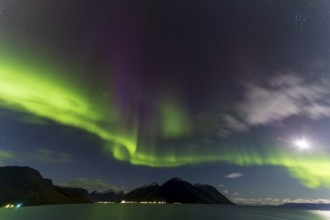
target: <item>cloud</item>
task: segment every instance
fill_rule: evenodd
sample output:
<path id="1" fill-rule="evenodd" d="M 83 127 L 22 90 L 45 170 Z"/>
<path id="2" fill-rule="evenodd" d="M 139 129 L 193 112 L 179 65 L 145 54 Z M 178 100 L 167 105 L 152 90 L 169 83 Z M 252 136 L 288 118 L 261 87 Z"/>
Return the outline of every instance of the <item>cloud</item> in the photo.
<path id="1" fill-rule="evenodd" d="M 289 199 L 285 199 L 284 198 L 283 203 L 308 203 L 323 204 L 330 204 L 330 199 L 293 199 L 295 200 Z"/>
<path id="2" fill-rule="evenodd" d="M 109 190 L 120 191 L 127 191 L 127 188 L 123 186 L 119 186 L 110 184 L 105 181 L 101 179 L 91 179 L 81 178 L 77 178 L 75 179 L 74 179 L 67 184 L 62 184 L 62 186 L 69 187 L 80 187 L 85 189 L 89 191 L 89 192 L 96 191 L 101 192 Z"/>
<path id="3" fill-rule="evenodd" d="M 284 203 L 283 200 L 281 200 L 277 198 L 269 198 L 257 199 L 237 198 L 233 198 L 231 199 L 235 204 L 244 205 L 279 205 Z"/>
<path id="4" fill-rule="evenodd" d="M 18 162 L 27 161 L 36 161 L 40 163 L 44 163 L 48 164 L 55 163 L 53 164 L 64 163 L 69 163 L 73 161 L 73 160 L 72 156 L 66 153 L 60 152 L 55 152 L 48 149 L 44 149 L 40 148 L 30 152 L 22 151 L 20 151 L 14 152 L 6 150 L 0 150 L 0 164 L 1 164 L 8 161 Z"/>
<path id="5" fill-rule="evenodd" d="M 277 75 L 269 80 L 268 83 L 275 87 L 280 87 L 287 86 L 296 85 L 302 82 L 302 79 L 299 77 L 291 73 L 287 74 L 281 74 L 281 73 Z"/>
<path id="6" fill-rule="evenodd" d="M 68 163 L 72 162 L 73 159 L 72 156 L 66 153 L 59 153 L 46 149 L 36 149 L 34 152 L 30 153 L 29 154 L 30 158 L 39 162 L 44 163 Z"/>
<path id="7" fill-rule="evenodd" d="M 271 91 L 267 89 L 261 87 L 255 86 L 249 86 L 246 97 L 244 101 L 237 105 L 237 110 L 240 115 L 248 125 L 255 125 L 266 124 L 275 121 L 281 120 L 290 116 L 299 114 L 301 110 L 295 101 L 283 92 L 275 91 Z"/>
<path id="8" fill-rule="evenodd" d="M 330 94 L 329 87 L 322 81 L 312 81 L 306 78 L 291 74 L 282 74 L 272 79 L 268 84 L 246 85 L 246 95 L 243 101 L 237 105 L 237 111 L 248 125 L 254 125 L 267 124 L 274 121 L 282 120 L 295 115 L 305 115 L 313 119 L 330 116 L 330 104 L 324 102 Z"/>
<path id="9" fill-rule="evenodd" d="M 232 194 L 230 195 L 232 196 L 236 196 L 240 195 L 236 192 Z"/>
<path id="10" fill-rule="evenodd" d="M 222 190 L 223 195 L 224 194 L 228 194 L 230 192 L 227 190 Z"/>
<path id="11" fill-rule="evenodd" d="M 310 106 L 306 107 L 305 111 L 311 118 L 316 120 L 317 119 L 330 116 L 330 110 L 329 106 L 324 105 L 320 104 L 311 104 Z"/>
<path id="12" fill-rule="evenodd" d="M 47 120 L 43 118 L 37 117 L 35 115 L 27 113 L 22 111 L 16 110 L 2 110 L 4 109 L 0 110 L 0 116 L 7 117 L 15 120 L 18 121 L 26 123 L 36 124 L 40 125 L 44 125 L 48 124 L 48 122 Z"/>
<path id="13" fill-rule="evenodd" d="M 243 173 L 231 173 L 227 175 L 226 174 L 225 178 L 230 178 L 230 179 L 242 177 L 243 175 Z"/>
<path id="14" fill-rule="evenodd" d="M 222 115 L 221 116 L 222 126 L 219 128 L 218 135 L 223 136 L 223 137 L 228 135 L 231 131 L 241 132 L 248 131 L 249 128 L 243 123 L 234 117 L 228 114 L 224 114 Z"/>
<path id="15" fill-rule="evenodd" d="M 233 112 L 229 113 L 223 113 L 221 118 L 222 122 L 219 134 L 221 136 L 225 136 L 233 132 L 237 132 L 248 131 L 252 126 L 265 125 L 275 122 L 281 121 L 293 116 L 306 116 L 313 120 L 317 120 L 326 117 L 330 117 L 330 83 L 321 79 L 314 80 L 291 73 L 282 73 L 270 79 L 256 83 L 244 83 L 244 94 L 242 99 L 233 106 Z"/>
<path id="16" fill-rule="evenodd" d="M 15 156 L 12 152 L 4 150 L 0 150 L 0 159 L 10 159 L 15 157 Z"/>
<path id="17" fill-rule="evenodd" d="M 232 201 L 237 204 L 242 205 L 279 205 L 287 203 L 308 203 L 325 204 L 329 204 L 330 202 L 330 200 L 328 199 L 288 199 L 270 198 L 255 199 L 249 198 L 251 199 L 245 198 L 239 198 L 235 197 L 237 198 L 231 198 Z"/>

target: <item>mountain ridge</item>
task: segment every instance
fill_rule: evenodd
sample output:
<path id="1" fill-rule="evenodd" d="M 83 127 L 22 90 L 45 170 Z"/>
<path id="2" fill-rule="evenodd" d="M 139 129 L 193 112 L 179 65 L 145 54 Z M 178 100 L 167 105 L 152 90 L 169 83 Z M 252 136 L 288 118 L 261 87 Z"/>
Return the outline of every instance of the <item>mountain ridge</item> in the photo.
<path id="1" fill-rule="evenodd" d="M 108 190 L 102 193 L 94 191 L 90 193 L 86 190 L 82 188 L 70 188 L 53 185 L 52 180 L 48 179 L 42 177 L 38 170 L 28 167 L 9 166 L 5 167 L 0 167 L 0 207 L 9 204 L 21 204 L 25 206 L 36 205 L 61 204 L 83 203 L 102 202 L 119 202 L 123 201 L 142 202 L 149 202 L 184 203 L 207 204 L 226 204 L 235 205 L 230 200 L 220 193 L 217 189 L 210 185 L 204 184 L 192 184 L 180 178 L 176 177 L 170 179 L 161 185 L 156 182 L 144 185 L 133 190 L 126 194 L 122 191 L 118 192 L 112 190 Z"/>
<path id="2" fill-rule="evenodd" d="M 178 177 L 175 177 L 170 179 L 160 186 L 155 184 L 151 184 L 142 186 L 135 189 L 128 193 L 124 196 L 123 200 L 131 202 L 149 202 L 160 201 L 168 203 L 185 203 L 208 204 L 227 204 L 234 205 L 234 203 L 232 202 L 218 191 L 213 186 L 205 184 L 192 184 Z"/>

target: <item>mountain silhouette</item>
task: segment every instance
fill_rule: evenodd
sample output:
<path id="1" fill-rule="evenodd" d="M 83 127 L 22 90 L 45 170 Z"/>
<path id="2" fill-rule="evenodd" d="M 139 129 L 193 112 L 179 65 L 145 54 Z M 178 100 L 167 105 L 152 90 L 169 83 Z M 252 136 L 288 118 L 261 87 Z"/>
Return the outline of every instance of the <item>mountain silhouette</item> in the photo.
<path id="1" fill-rule="evenodd" d="M 88 203 L 92 202 L 84 196 L 88 194 L 87 190 L 76 188 L 69 188 L 61 187 L 53 185 L 51 180 L 43 178 L 38 171 L 29 167 L 7 166 L 9 167 L 0 167 L 0 206 L 4 206 L 6 204 L 12 204 L 33 205 L 56 204 L 84 203 Z"/>
<path id="2" fill-rule="evenodd" d="M 124 198 L 125 201 L 143 202 L 164 201 L 168 203 L 189 203 L 212 204 L 234 204 L 227 198 L 219 192 L 212 186 L 204 184 L 197 184 L 193 185 L 177 177 L 176 177 L 169 180 L 160 186 L 156 183 L 154 183 L 140 187 L 128 193 Z"/>

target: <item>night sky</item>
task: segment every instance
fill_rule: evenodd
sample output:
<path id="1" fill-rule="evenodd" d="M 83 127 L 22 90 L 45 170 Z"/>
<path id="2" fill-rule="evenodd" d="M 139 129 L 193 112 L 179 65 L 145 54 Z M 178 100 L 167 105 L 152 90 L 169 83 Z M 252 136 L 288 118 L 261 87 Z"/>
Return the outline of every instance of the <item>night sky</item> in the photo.
<path id="1" fill-rule="evenodd" d="M 235 202 L 243 204 L 277 204 L 285 202 L 330 202 L 330 3 L 326 0 L 161 0 L 96 0 L 44 1 L 0 0 L 0 165 L 21 165 L 33 167 L 59 185 L 84 187 L 89 190 L 103 191 L 110 188 L 128 191 L 141 185 L 155 181 L 161 183 L 177 175 L 187 181 L 211 184 Z"/>

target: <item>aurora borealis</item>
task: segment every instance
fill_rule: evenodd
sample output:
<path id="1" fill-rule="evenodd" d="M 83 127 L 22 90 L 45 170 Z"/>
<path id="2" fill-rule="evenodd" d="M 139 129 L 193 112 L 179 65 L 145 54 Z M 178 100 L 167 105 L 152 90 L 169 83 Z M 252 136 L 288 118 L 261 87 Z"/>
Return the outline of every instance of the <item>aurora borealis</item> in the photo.
<path id="1" fill-rule="evenodd" d="M 33 166 L 40 169 L 51 178 L 56 177 L 59 184 L 64 184 L 75 178 L 101 179 L 128 188 L 150 181 L 163 181 L 169 176 L 184 175 L 187 179 L 219 185 L 219 190 L 230 191 L 233 200 L 270 197 L 285 199 L 288 191 L 293 198 L 317 199 L 329 194 L 330 184 L 330 150 L 329 146 L 330 112 L 329 44 L 330 4 L 325 1 L 206 1 L 202 3 L 197 1 L 97 1 L 93 3 L 83 0 L 76 0 L 69 3 L 46 2 L 39 0 L 31 4 L 18 1 L 0 1 L 0 130 L 3 134 L 0 143 L 0 165 L 15 164 Z M 225 179 L 227 173 L 242 173 L 242 177 L 232 180 Z M 295 143 L 305 139 L 311 145 L 307 148 L 299 148 Z M 273 181 L 275 192 L 268 192 L 268 179 Z M 259 195 L 251 195 L 255 185 L 262 191 Z"/>

